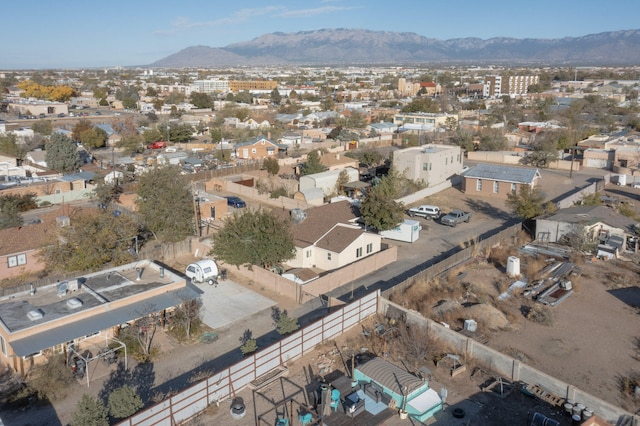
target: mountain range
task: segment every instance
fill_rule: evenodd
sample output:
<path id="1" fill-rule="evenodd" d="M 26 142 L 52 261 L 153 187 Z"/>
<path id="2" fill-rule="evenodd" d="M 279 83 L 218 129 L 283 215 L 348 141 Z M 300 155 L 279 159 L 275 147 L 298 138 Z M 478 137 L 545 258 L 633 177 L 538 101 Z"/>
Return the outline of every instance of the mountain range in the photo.
<path id="1" fill-rule="evenodd" d="M 358 29 L 321 29 L 321 30 L 286 33 L 279 32 L 263 35 L 252 40 L 217 48 L 202 45 L 189 47 L 155 62 L 148 66 L 173 68 L 275 65 L 358 65 L 462 64 L 486 63 L 512 65 L 636 65 L 640 63 L 640 30 L 625 30 L 556 39 L 527 38 L 523 39 L 498 37 L 484 40 L 479 38 L 463 38 L 444 40 L 424 37 L 414 33 L 377 31 Z"/>

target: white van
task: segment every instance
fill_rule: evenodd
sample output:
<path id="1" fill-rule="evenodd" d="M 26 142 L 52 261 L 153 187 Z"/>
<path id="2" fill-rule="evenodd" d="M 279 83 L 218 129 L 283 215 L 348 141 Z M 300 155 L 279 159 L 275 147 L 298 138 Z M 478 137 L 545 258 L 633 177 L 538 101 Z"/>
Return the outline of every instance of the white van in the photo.
<path id="1" fill-rule="evenodd" d="M 206 282 L 210 285 L 217 285 L 217 283 L 219 272 L 218 267 L 214 260 L 210 259 L 204 259 L 188 265 L 185 271 L 185 275 L 194 283 L 202 283 Z"/>

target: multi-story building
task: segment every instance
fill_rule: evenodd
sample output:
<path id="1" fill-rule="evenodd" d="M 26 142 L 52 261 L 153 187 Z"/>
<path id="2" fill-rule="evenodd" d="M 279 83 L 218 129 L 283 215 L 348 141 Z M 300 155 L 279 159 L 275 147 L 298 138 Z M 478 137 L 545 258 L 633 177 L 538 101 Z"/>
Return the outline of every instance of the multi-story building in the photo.
<path id="1" fill-rule="evenodd" d="M 192 83 L 193 91 L 201 93 L 210 93 L 227 92 L 229 89 L 229 80 L 211 79 L 208 80 L 197 80 Z"/>
<path id="2" fill-rule="evenodd" d="M 454 175 L 462 173 L 463 161 L 462 149 L 458 146 L 454 146 L 430 144 L 417 147 L 413 147 L 396 151 L 393 154 L 393 163 L 395 168 L 404 173 L 407 178 L 415 181 L 420 180 L 432 186 L 445 181 Z"/>
<path id="3" fill-rule="evenodd" d="M 229 82 L 229 89 L 233 92 L 259 90 L 268 90 L 270 91 L 277 88 L 278 84 L 276 81 L 270 80 L 251 80 L 241 81 L 233 80 Z"/>
<path id="4" fill-rule="evenodd" d="M 456 123 L 458 120 L 458 116 L 454 114 L 440 113 L 429 113 L 420 112 L 416 113 L 401 113 L 394 115 L 393 122 L 394 125 L 400 127 L 404 127 L 409 130 L 426 130 L 428 131 L 446 127 L 448 124 L 448 119 L 455 119 Z"/>
<path id="5" fill-rule="evenodd" d="M 496 97 L 504 95 L 522 95 L 527 94 L 529 85 L 539 84 L 539 76 L 525 75 L 520 75 L 504 77 L 498 75 L 485 77 L 484 94 L 483 92 L 484 97 Z"/>

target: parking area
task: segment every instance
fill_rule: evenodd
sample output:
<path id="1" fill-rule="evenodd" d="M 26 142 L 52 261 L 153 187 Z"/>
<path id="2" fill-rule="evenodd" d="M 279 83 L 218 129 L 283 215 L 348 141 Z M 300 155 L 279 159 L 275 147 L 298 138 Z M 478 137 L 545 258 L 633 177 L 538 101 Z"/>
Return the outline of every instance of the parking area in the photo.
<path id="1" fill-rule="evenodd" d="M 224 280 L 219 280 L 218 286 L 211 286 L 205 283 L 196 285 L 202 292 L 201 297 L 203 304 L 203 314 L 202 319 L 205 324 L 213 329 L 218 329 L 226 327 L 241 319 L 249 317 L 263 310 L 268 309 L 278 303 L 256 292 L 229 279 Z"/>

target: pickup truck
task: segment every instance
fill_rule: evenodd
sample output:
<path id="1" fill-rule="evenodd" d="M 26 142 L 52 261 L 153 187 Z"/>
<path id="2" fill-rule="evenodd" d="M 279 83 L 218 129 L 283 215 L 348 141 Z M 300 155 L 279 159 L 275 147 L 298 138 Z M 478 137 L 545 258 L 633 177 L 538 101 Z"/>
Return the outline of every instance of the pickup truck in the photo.
<path id="1" fill-rule="evenodd" d="M 465 222 L 469 223 L 471 216 L 471 212 L 465 212 L 461 210 L 454 210 L 449 213 L 445 215 L 440 218 L 440 223 L 449 226 L 456 227 L 458 223 Z"/>
<path id="2" fill-rule="evenodd" d="M 422 205 L 408 209 L 407 214 L 411 217 L 419 216 L 427 219 L 438 219 L 441 215 L 441 210 L 437 206 L 427 205 Z"/>

